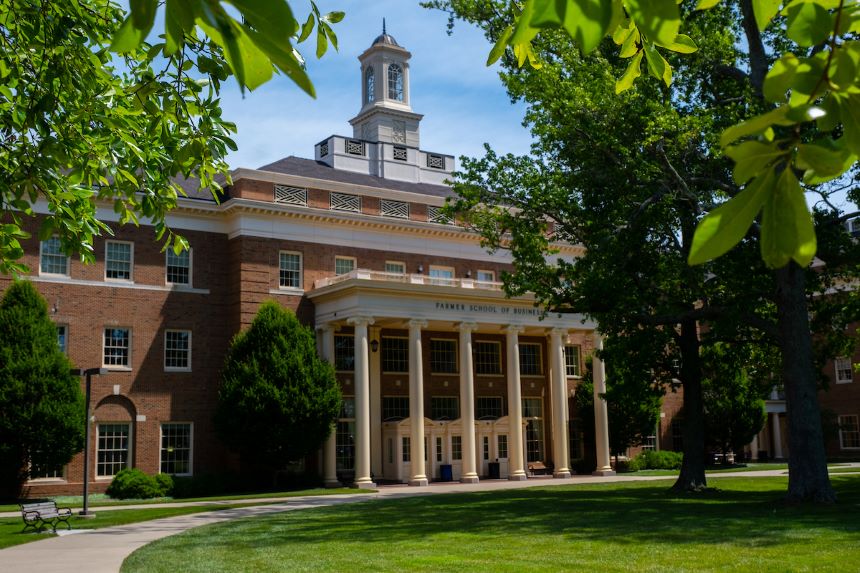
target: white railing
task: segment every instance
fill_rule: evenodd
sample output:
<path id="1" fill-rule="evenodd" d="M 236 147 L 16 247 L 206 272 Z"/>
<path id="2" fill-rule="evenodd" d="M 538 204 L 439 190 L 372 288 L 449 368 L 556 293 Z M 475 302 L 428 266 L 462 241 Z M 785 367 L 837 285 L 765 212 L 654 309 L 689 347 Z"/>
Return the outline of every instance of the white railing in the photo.
<path id="1" fill-rule="evenodd" d="M 314 282 L 314 288 L 320 288 L 335 285 L 353 279 L 386 282 L 392 282 L 417 285 L 426 285 L 452 287 L 456 288 L 498 291 L 502 290 L 502 282 L 479 281 L 469 278 L 449 278 L 433 277 L 423 274 L 406 274 L 377 271 L 365 269 L 356 269 L 351 272 L 321 279 Z"/>

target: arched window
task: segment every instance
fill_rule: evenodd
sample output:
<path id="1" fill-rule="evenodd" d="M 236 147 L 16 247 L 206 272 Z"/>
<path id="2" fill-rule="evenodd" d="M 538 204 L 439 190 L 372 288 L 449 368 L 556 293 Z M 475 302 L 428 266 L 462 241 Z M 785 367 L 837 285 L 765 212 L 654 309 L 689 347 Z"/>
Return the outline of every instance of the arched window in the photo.
<path id="1" fill-rule="evenodd" d="M 370 67 L 366 69 L 365 78 L 365 91 L 366 103 L 374 102 L 375 96 L 375 83 L 374 68 Z"/>
<path id="2" fill-rule="evenodd" d="M 404 96 L 403 89 L 403 72 L 400 66 L 392 63 L 388 68 L 388 98 L 394 100 L 403 101 Z"/>

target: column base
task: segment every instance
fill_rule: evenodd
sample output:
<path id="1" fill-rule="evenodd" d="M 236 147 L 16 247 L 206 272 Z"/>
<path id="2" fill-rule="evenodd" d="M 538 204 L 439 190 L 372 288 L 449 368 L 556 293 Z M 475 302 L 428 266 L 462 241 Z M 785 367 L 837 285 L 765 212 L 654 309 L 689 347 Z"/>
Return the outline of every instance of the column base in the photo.
<path id="1" fill-rule="evenodd" d="M 352 484 L 352 488 L 363 489 L 373 489 L 377 487 L 377 484 L 371 481 L 362 481 L 360 482 L 356 482 Z"/>
<path id="2" fill-rule="evenodd" d="M 329 489 L 334 488 L 338 488 L 342 487 L 342 486 L 341 482 L 336 479 L 332 480 L 326 480 L 324 483 L 324 487 Z"/>
<path id="3" fill-rule="evenodd" d="M 525 473 L 523 472 L 519 472 L 521 473 L 516 473 L 508 475 L 508 480 L 511 481 L 526 481 L 527 477 Z"/>
<path id="4" fill-rule="evenodd" d="M 479 479 L 477 475 L 467 475 L 460 478 L 460 482 L 466 484 L 472 484 L 479 483 Z"/>
<path id="5" fill-rule="evenodd" d="M 414 478 L 409 481 L 408 485 L 410 486 L 421 487 L 426 486 L 430 483 L 426 477 L 421 477 L 419 478 Z"/>
<path id="6" fill-rule="evenodd" d="M 616 475 L 616 472 L 610 468 L 602 468 L 592 472 L 593 477 L 594 476 L 612 476 Z"/>
<path id="7" fill-rule="evenodd" d="M 568 469 L 564 468 L 562 469 L 553 473 L 553 477 L 557 479 L 564 479 L 569 478 L 571 477 L 571 473 Z"/>

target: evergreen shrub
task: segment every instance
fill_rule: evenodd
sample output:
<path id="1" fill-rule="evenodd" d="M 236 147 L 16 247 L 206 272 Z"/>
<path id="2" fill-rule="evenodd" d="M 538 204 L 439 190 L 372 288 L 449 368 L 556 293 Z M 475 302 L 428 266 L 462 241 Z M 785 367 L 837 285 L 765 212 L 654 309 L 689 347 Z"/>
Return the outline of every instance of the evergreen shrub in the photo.
<path id="1" fill-rule="evenodd" d="M 149 475 L 136 468 L 125 468 L 116 474 L 106 491 L 107 495 L 116 499 L 147 499 L 168 496 L 173 488 L 173 480 L 170 475 L 162 474 L 155 476 Z"/>

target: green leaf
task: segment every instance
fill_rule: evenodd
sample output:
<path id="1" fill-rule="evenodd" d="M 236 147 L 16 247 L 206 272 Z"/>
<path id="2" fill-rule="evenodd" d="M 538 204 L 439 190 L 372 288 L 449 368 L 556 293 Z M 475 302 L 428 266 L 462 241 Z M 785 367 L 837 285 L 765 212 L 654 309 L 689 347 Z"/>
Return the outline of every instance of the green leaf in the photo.
<path id="1" fill-rule="evenodd" d="M 699 49 L 690 37 L 680 33 L 671 44 L 664 47 L 672 51 L 679 53 L 687 54 L 696 52 Z"/>
<path id="2" fill-rule="evenodd" d="M 117 31 L 112 40 L 110 51 L 118 53 L 128 53 L 138 48 L 145 39 L 146 32 L 135 27 L 132 21 L 131 17 L 127 17 Z"/>
<path id="3" fill-rule="evenodd" d="M 699 0 L 698 4 L 696 5 L 695 10 L 707 10 L 712 8 L 718 5 L 721 0 Z"/>
<path id="4" fill-rule="evenodd" d="M 615 93 L 619 94 L 633 86 L 635 81 L 641 74 L 641 62 L 643 54 L 643 51 L 639 51 L 631 60 L 621 78 L 616 81 L 615 89 Z"/>
<path id="5" fill-rule="evenodd" d="M 785 11 L 787 15 L 787 36 L 801 46 L 808 47 L 822 43 L 828 38 L 832 31 L 834 26 L 833 16 L 817 2 L 792 2 Z"/>
<path id="6" fill-rule="evenodd" d="M 327 50 L 328 46 L 328 42 L 324 32 L 320 25 L 317 29 L 317 38 L 316 57 L 320 58 L 324 55 Z"/>
<path id="7" fill-rule="evenodd" d="M 487 59 L 486 65 L 489 66 L 499 60 L 504 53 L 513 31 L 512 26 L 507 26 L 493 47 Z"/>
<path id="8" fill-rule="evenodd" d="M 793 86 L 793 82 L 800 60 L 793 53 L 786 53 L 772 65 L 765 78 L 763 86 L 763 95 L 769 101 L 776 103 L 785 101 L 786 94 Z"/>
<path id="9" fill-rule="evenodd" d="M 777 159 L 788 154 L 788 151 L 780 149 L 774 142 L 765 143 L 757 141 L 747 141 L 724 150 L 726 155 L 735 161 L 733 176 L 736 183 L 742 185 L 763 171 Z"/>
<path id="10" fill-rule="evenodd" d="M 248 25 L 274 43 L 279 43 L 283 40 L 287 41 L 299 31 L 299 23 L 295 18 L 286 0 L 229 0 L 240 12 Z"/>
<path id="11" fill-rule="evenodd" d="M 625 0 L 627 10 L 639 29 L 647 39 L 663 45 L 671 44 L 678 35 L 680 23 L 680 14 L 675 0 Z"/>
<path id="12" fill-rule="evenodd" d="M 299 35 L 298 42 L 300 43 L 305 41 L 309 36 L 313 30 L 314 26 L 314 15 L 312 12 L 302 27 L 300 37 Z"/>
<path id="13" fill-rule="evenodd" d="M 839 98 L 839 107 L 843 130 L 843 137 L 840 139 L 845 139 L 845 145 L 853 154 L 860 155 L 860 95 L 852 94 L 852 95 Z"/>
<path id="14" fill-rule="evenodd" d="M 292 80 L 295 84 L 312 97 L 316 97 L 315 90 L 306 71 L 298 59 L 295 51 L 291 49 L 288 51 L 284 50 L 278 45 L 270 43 L 268 39 L 251 30 L 247 32 L 252 38 L 257 46 L 264 50 L 274 64 Z M 233 142 L 228 141 L 228 147 Z"/>
<path id="15" fill-rule="evenodd" d="M 827 146 L 820 144 L 800 144 L 798 148 L 796 163 L 797 167 L 804 171 L 803 181 L 808 184 L 819 184 L 834 179 L 849 169 L 856 159 L 856 155 L 851 154 L 846 148 L 834 145 Z"/>
<path id="16" fill-rule="evenodd" d="M 644 50 L 647 63 L 651 75 L 663 81 L 667 86 L 671 85 L 672 70 L 670 65 L 657 50 L 654 44 L 646 42 Z"/>
<path id="17" fill-rule="evenodd" d="M 763 31 L 778 12 L 782 0 L 752 0 L 753 8 L 759 31 Z"/>
<path id="18" fill-rule="evenodd" d="M 323 17 L 323 20 L 334 24 L 342 21 L 346 14 L 342 11 L 334 11 L 330 12 Z"/>
<path id="19" fill-rule="evenodd" d="M 696 229 L 688 258 L 688 264 L 693 265 L 701 264 L 714 259 L 724 254 L 743 239 L 747 231 L 767 199 L 773 175 L 772 170 L 763 176 L 755 179 L 738 195 L 715 209 L 703 218 Z"/>
<path id="20" fill-rule="evenodd" d="M 152 28 L 158 6 L 158 0 L 130 0 L 129 4 L 132 20 L 134 27 L 142 31 L 145 37 Z"/>
<path id="21" fill-rule="evenodd" d="M 613 12 L 612 3 L 604 0 L 569 0 L 566 4 L 567 9 L 564 16 L 563 27 L 578 44 L 583 52 L 588 53 L 594 50 L 606 34 L 613 18 Z"/>
<path id="22" fill-rule="evenodd" d="M 816 251 L 816 240 L 812 218 L 808 209 L 803 191 L 791 168 L 786 168 L 782 172 L 763 210 L 761 230 L 761 246 L 762 258 L 769 267 L 778 268 L 783 266 L 793 259 L 800 267 L 806 267 L 811 263 Z"/>
<path id="23" fill-rule="evenodd" d="M 743 137 L 760 133 L 773 125 L 789 125 L 794 122 L 786 122 L 785 118 L 789 108 L 786 106 L 781 106 L 771 111 L 754 117 L 746 121 L 728 128 L 722 133 L 720 141 L 721 146 L 725 147 L 737 140 Z"/>
<path id="24" fill-rule="evenodd" d="M 624 41 L 618 56 L 624 58 L 629 58 L 641 51 L 639 46 L 637 45 L 640 35 L 634 28 Z"/>

